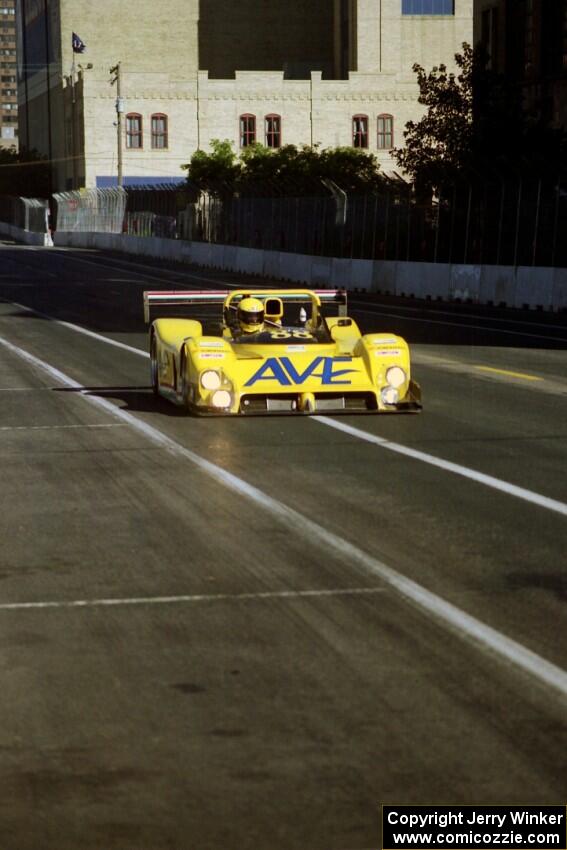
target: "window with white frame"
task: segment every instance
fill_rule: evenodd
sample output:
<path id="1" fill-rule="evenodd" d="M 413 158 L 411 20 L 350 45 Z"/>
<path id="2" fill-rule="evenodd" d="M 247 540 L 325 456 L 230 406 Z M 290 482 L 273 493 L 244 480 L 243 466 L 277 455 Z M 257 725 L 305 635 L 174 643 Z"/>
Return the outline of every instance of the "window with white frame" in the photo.
<path id="1" fill-rule="evenodd" d="M 239 123 L 239 135 L 240 147 L 243 148 L 253 145 L 256 141 L 256 115 L 246 113 L 240 116 Z"/>
<path id="2" fill-rule="evenodd" d="M 380 114 L 377 119 L 377 148 L 380 150 L 391 150 L 394 146 L 393 116 L 389 114 Z"/>
<path id="3" fill-rule="evenodd" d="M 168 116 L 161 113 L 156 113 L 151 116 L 151 145 L 152 149 L 168 149 Z"/>
<path id="4" fill-rule="evenodd" d="M 131 149 L 141 149 L 143 146 L 143 136 L 142 115 L 135 113 L 130 113 L 126 115 L 126 148 Z"/>
<path id="5" fill-rule="evenodd" d="M 265 115 L 265 143 L 268 148 L 277 148 L 281 147 L 281 129 L 282 127 L 281 116 L 274 114 Z"/>
<path id="6" fill-rule="evenodd" d="M 360 114 L 353 116 L 352 122 L 352 143 L 355 148 L 368 149 L 368 116 Z"/>

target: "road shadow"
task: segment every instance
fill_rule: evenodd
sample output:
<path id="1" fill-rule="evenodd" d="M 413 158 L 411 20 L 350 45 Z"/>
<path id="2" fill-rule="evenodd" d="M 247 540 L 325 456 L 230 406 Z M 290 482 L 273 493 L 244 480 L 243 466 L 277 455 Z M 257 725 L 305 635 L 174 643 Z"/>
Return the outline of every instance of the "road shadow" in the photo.
<path id="1" fill-rule="evenodd" d="M 136 413 L 157 412 L 175 418 L 185 418 L 189 415 L 183 408 L 175 405 L 161 397 L 156 397 L 151 387 L 142 387 L 87 386 L 79 388 L 67 387 L 54 387 L 53 391 L 59 393 L 72 393 L 87 396 L 93 396 L 119 402 L 117 406 L 121 409 Z"/>

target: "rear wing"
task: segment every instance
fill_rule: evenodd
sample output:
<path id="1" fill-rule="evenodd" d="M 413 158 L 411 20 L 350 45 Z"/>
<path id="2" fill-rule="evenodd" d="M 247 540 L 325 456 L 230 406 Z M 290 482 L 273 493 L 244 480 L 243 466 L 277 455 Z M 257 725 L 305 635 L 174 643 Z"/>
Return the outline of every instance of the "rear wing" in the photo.
<path id="1" fill-rule="evenodd" d="M 150 321 L 150 312 L 152 307 L 165 306 L 180 306 L 192 304 L 202 304 L 206 305 L 223 303 L 231 292 L 227 291 L 186 291 L 176 290 L 174 291 L 143 291 L 144 313 L 144 320 L 147 325 Z"/>
<path id="2" fill-rule="evenodd" d="M 221 291 L 208 290 L 200 291 L 183 291 L 179 290 L 171 291 L 144 291 L 143 295 L 144 307 L 144 320 L 147 325 L 150 321 L 150 314 L 152 307 L 195 305 L 207 305 L 222 304 L 230 298 L 231 306 L 233 301 L 237 301 L 249 295 L 262 298 L 269 296 L 275 296 L 288 303 L 301 303 L 313 299 L 314 294 L 317 298 L 319 303 L 335 303 L 338 307 L 339 315 L 346 316 L 347 295 L 345 290 L 309 290 L 241 289 L 243 290 Z"/>

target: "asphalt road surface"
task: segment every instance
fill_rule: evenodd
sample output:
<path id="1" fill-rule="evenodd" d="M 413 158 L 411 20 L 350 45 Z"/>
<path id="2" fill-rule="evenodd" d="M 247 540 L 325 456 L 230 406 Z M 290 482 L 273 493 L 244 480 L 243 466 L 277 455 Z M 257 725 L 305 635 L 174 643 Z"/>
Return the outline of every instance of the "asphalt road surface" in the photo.
<path id="1" fill-rule="evenodd" d="M 380 803 L 565 803 L 567 796 L 567 316 L 356 296 L 349 309 L 365 330 L 396 331 L 407 337 L 426 406 L 422 415 L 195 419 L 151 395 L 142 290 L 239 285 L 239 276 L 84 250 L 36 249 L 4 242 L 0 246 L 0 676 L 0 849 L 9 850 L 362 850 L 378 847 Z"/>

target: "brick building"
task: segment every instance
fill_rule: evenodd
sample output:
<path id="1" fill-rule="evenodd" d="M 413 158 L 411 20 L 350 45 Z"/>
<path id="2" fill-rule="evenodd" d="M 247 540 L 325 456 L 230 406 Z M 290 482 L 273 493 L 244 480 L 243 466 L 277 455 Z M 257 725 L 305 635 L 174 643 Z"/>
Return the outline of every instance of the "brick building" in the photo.
<path id="1" fill-rule="evenodd" d="M 15 0 L 0 0 L 0 141 L 0 147 L 8 147 L 17 146 L 18 142 L 17 81 L 16 66 L 16 33 Z"/>
<path id="2" fill-rule="evenodd" d="M 25 56 L 19 84 L 22 144 L 40 149 L 54 161 L 54 187 L 61 188 L 115 184 L 117 174 L 116 89 L 109 84 L 109 68 L 120 62 L 124 125 L 121 141 L 124 182 L 152 183 L 184 178 L 180 168 L 198 147 L 207 149 L 212 138 L 231 139 L 236 149 L 256 141 L 275 147 L 284 144 L 356 145 L 374 152 L 386 170 L 394 169 L 391 147 L 402 143 L 405 123 L 420 116 L 413 62 L 429 67 L 444 62 L 450 66 L 463 41 L 472 42 L 473 0 L 286 0 L 265 0 L 260 5 L 254 0 L 168 0 L 166 7 L 142 0 L 19 0 L 21 44 Z M 87 47 L 84 54 L 72 54 L 72 33 L 76 31 Z"/>

